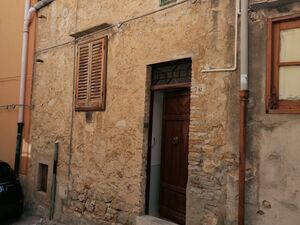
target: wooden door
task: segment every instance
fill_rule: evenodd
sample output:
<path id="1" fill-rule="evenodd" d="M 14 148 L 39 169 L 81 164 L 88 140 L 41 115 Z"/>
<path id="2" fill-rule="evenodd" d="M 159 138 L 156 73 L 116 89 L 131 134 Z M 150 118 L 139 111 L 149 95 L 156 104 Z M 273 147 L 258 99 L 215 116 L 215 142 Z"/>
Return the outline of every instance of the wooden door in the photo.
<path id="1" fill-rule="evenodd" d="M 183 91 L 174 91 L 165 93 L 164 103 L 163 126 L 163 139 L 162 150 L 161 173 L 160 200 L 160 213 L 161 217 L 169 219 L 179 224 L 185 224 L 186 200 L 186 189 L 188 173 L 188 136 L 190 112 L 190 90 L 185 90 Z"/>

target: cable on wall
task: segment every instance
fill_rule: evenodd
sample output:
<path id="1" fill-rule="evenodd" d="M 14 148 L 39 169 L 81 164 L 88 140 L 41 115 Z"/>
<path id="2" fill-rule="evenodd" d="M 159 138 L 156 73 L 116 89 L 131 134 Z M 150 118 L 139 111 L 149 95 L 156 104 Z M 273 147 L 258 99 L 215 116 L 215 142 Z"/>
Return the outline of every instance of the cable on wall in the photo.
<path id="1" fill-rule="evenodd" d="M 190 1 L 192 4 L 196 4 L 196 3 L 201 0 L 185 0 L 172 4 L 168 5 L 157 10 L 138 16 L 134 17 L 130 19 L 118 22 L 116 24 L 106 27 L 105 28 L 98 31 L 99 33 L 100 31 L 102 32 L 116 27 L 117 28 L 119 29 L 123 25 L 138 19 L 140 19 L 154 14 L 165 10 L 182 4 Z M 39 54 L 40 54 L 52 49 L 70 44 L 71 44 L 75 43 L 74 39 L 73 41 L 70 41 L 52 46 L 44 49 L 39 50 L 34 53 Z"/>
<path id="2" fill-rule="evenodd" d="M 33 107 L 31 105 L 27 105 L 13 104 L 9 104 L 7 105 L 0 105 L 0 110 L 3 109 L 9 110 L 16 109 L 16 108 L 21 106 L 22 107 L 27 107 L 31 109 Z"/>

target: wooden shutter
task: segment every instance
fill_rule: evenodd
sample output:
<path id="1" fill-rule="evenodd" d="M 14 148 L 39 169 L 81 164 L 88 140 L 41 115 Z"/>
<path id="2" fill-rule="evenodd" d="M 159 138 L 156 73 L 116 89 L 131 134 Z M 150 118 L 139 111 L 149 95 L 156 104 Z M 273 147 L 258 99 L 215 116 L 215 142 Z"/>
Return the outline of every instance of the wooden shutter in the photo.
<path id="1" fill-rule="evenodd" d="M 76 110 L 105 110 L 106 80 L 106 68 L 107 46 L 107 37 L 103 37 L 103 38 L 95 40 L 91 42 L 84 44 L 78 46 L 78 58 L 76 98 Z"/>
<path id="2" fill-rule="evenodd" d="M 76 97 L 76 108 L 83 108 L 88 106 L 88 96 L 89 76 L 89 69 L 90 71 L 89 64 L 89 44 L 86 44 L 78 46 L 77 73 Z"/>
<path id="3" fill-rule="evenodd" d="M 105 91 L 106 61 L 106 38 L 102 38 L 91 43 L 91 65 L 90 86 L 90 106 L 93 107 L 99 108 L 100 110 L 104 110 L 105 106 Z"/>

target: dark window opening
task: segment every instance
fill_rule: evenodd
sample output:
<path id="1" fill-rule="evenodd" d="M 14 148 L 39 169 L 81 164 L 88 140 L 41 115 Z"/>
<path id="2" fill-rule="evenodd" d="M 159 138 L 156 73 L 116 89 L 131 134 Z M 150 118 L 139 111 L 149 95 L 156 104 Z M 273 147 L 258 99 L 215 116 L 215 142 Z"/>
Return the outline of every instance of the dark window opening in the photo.
<path id="1" fill-rule="evenodd" d="M 166 85 L 182 83 L 190 83 L 191 81 L 191 59 L 183 59 L 181 60 L 177 60 L 175 61 L 156 64 L 152 66 L 152 77 L 151 84 L 154 85 Z"/>
<path id="2" fill-rule="evenodd" d="M 43 192 L 47 192 L 48 175 L 48 165 L 44 164 L 41 164 L 40 162 L 39 167 L 39 185 L 38 190 Z"/>
<path id="3" fill-rule="evenodd" d="M 176 2 L 176 0 L 160 0 L 160 6 L 163 6 L 173 2 Z"/>

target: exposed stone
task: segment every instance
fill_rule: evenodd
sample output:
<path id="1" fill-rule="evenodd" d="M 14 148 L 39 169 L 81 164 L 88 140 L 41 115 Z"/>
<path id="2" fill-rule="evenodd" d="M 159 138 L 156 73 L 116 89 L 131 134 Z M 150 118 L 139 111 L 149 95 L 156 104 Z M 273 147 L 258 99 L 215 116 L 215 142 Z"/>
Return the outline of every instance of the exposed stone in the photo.
<path id="1" fill-rule="evenodd" d="M 270 209 L 271 207 L 271 203 L 269 201 L 265 200 L 262 202 L 262 203 L 264 207 Z"/>
<path id="2" fill-rule="evenodd" d="M 264 211 L 260 210 L 259 210 L 255 213 L 259 215 L 264 215 L 265 214 Z"/>
<path id="3" fill-rule="evenodd" d="M 93 200 L 87 199 L 86 204 L 85 202 L 85 206 L 86 210 L 90 212 L 91 213 L 94 211 L 95 207 L 95 201 Z"/>
<path id="4" fill-rule="evenodd" d="M 85 201 L 86 197 L 84 194 L 80 194 L 78 197 L 78 200 L 82 202 Z"/>
<path id="5" fill-rule="evenodd" d="M 118 223 L 126 225 L 127 223 L 128 225 L 128 214 L 123 212 L 121 212 L 118 214 L 117 221 Z"/>
<path id="6" fill-rule="evenodd" d="M 78 198 L 78 193 L 75 191 L 71 191 L 69 194 L 70 198 L 73 200 L 77 200 Z"/>
<path id="7" fill-rule="evenodd" d="M 74 203 L 72 205 L 76 208 L 74 209 L 78 212 L 83 212 L 85 208 L 84 204 L 78 201 L 74 201 L 76 202 L 72 202 Z"/>

